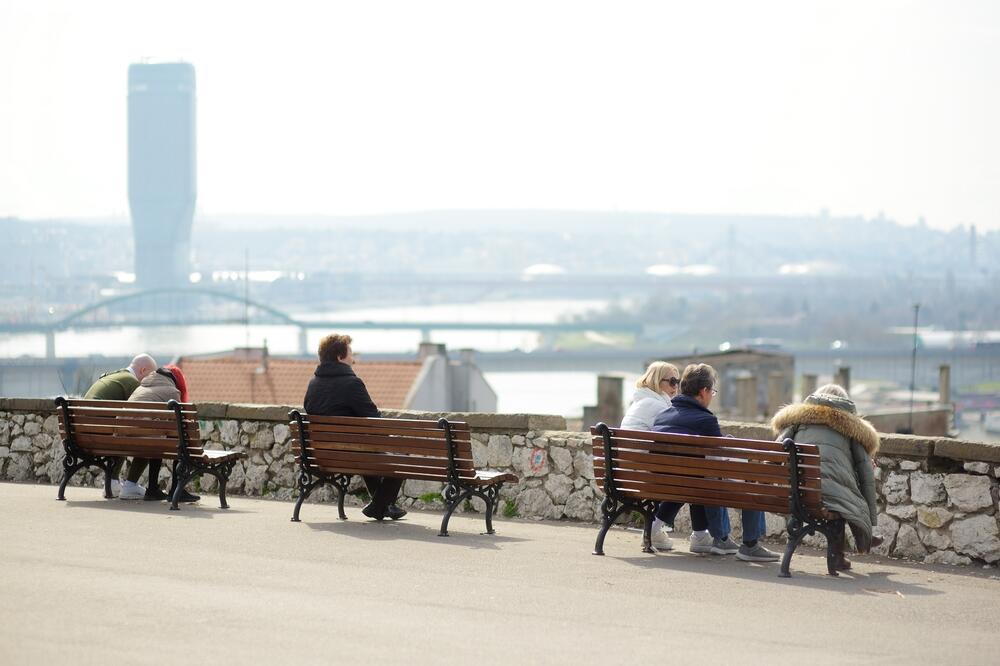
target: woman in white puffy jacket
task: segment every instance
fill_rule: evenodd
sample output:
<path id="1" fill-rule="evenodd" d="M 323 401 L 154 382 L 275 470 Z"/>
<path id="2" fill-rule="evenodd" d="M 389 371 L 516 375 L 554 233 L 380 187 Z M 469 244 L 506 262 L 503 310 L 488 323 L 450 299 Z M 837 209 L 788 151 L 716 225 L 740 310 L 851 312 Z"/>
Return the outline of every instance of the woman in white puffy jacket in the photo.
<path id="1" fill-rule="evenodd" d="M 624 429 L 643 430 L 650 430 L 657 415 L 671 406 L 670 399 L 678 393 L 680 373 L 677 367 L 667 362 L 658 361 L 650 364 L 644 374 L 636 383 L 636 388 L 623 419 L 620 427 Z"/>

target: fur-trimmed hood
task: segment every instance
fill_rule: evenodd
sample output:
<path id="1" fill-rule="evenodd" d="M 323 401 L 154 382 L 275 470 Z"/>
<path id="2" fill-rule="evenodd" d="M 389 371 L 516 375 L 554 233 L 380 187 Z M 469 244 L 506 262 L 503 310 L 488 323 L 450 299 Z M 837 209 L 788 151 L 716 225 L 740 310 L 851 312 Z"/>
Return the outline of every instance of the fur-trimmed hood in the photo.
<path id="1" fill-rule="evenodd" d="M 823 404 L 813 404 L 807 402 L 785 406 L 772 418 L 771 427 L 776 436 L 788 427 L 799 425 L 823 425 L 858 443 L 873 457 L 880 447 L 879 435 L 871 424 L 845 409 Z"/>

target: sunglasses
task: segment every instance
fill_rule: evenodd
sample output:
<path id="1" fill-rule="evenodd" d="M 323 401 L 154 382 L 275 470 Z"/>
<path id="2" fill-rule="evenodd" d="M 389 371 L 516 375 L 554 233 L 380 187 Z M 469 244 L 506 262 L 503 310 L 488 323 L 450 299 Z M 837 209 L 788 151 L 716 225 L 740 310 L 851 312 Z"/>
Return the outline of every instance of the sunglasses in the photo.
<path id="1" fill-rule="evenodd" d="M 672 378 L 660 380 L 662 381 L 660 382 L 666 382 L 672 387 L 676 387 L 680 383 L 680 379 L 676 377 L 670 377 Z"/>

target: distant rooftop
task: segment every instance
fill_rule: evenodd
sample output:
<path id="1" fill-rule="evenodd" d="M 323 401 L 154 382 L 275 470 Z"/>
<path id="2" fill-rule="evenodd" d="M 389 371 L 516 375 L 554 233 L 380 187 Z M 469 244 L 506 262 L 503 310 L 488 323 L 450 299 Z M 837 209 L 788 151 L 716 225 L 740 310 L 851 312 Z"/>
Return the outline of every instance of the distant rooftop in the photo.
<path id="1" fill-rule="evenodd" d="M 229 352 L 183 357 L 176 363 L 184 370 L 192 402 L 216 402 L 270 404 L 300 406 L 308 384 L 316 367 L 316 361 L 268 357 L 264 350 L 240 348 Z M 422 361 L 394 361 L 390 362 L 359 362 L 353 367 L 356 374 L 364 381 L 373 400 L 380 409 L 403 409 L 408 395 L 416 380 L 422 366 Z"/>

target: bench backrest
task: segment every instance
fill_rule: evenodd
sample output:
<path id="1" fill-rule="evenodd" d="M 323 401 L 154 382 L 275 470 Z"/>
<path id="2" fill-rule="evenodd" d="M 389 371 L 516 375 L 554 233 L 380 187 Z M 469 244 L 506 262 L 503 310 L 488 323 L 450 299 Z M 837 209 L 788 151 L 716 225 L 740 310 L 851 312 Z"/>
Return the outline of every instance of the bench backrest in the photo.
<path id="1" fill-rule="evenodd" d="M 754 509 L 783 514 L 792 513 L 792 454 L 776 441 L 696 436 L 611 428 L 599 423 L 592 428 L 595 479 L 601 480 L 606 494 L 662 501 L 675 501 L 743 509 Z M 811 514 L 823 514 L 820 486 L 819 451 L 814 444 L 794 444 L 797 466 L 800 507 Z"/>
<path id="2" fill-rule="evenodd" d="M 296 440 L 294 445 L 297 462 L 316 472 L 385 476 L 446 482 L 453 477 L 471 479 L 476 476 L 471 447 L 471 431 L 465 422 L 433 421 L 381 418 L 312 416 L 294 410 L 289 414 L 291 431 Z"/>
<path id="3" fill-rule="evenodd" d="M 176 403 L 109 401 L 57 398 L 56 402 L 58 410 L 61 436 L 72 446 L 92 456 L 132 456 L 150 458 L 178 458 L 179 435 L 183 432 L 186 438 L 187 452 L 192 458 L 201 458 L 203 453 L 196 408 L 193 404 Z"/>

